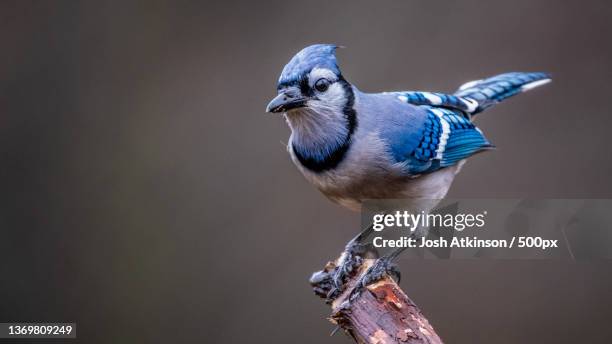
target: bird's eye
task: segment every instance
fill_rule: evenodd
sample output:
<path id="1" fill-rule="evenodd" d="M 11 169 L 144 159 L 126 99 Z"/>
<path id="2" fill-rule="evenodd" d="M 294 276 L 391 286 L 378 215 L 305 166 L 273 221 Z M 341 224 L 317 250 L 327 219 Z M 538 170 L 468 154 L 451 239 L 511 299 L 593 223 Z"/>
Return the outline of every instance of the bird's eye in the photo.
<path id="1" fill-rule="evenodd" d="M 322 78 L 316 81 L 314 86 L 317 91 L 321 92 L 325 92 L 328 88 L 330 84 L 329 80 L 325 79 L 326 78 Z"/>

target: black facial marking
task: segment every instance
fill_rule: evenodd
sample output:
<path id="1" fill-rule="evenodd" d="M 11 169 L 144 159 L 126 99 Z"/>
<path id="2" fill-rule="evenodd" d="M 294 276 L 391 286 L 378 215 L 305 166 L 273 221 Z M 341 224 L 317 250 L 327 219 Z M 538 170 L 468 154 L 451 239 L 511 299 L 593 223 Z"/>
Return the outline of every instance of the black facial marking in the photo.
<path id="1" fill-rule="evenodd" d="M 344 116 L 347 121 L 347 134 L 342 143 L 336 147 L 333 151 L 328 154 L 321 160 L 308 156 L 304 156 L 294 144 L 292 148 L 295 155 L 302 165 L 312 171 L 317 173 L 329 170 L 337 167 L 344 159 L 348 150 L 351 146 L 352 136 L 357 126 L 357 119 L 356 112 L 353 107 L 354 105 L 354 94 L 351 86 L 341 75 L 337 82 L 341 84 L 347 96 L 347 101 L 343 109 Z"/>
<path id="2" fill-rule="evenodd" d="M 303 75 L 299 80 L 299 87 L 301 92 L 303 96 L 307 97 L 311 97 L 313 94 L 313 90 L 310 88 L 307 75 Z"/>

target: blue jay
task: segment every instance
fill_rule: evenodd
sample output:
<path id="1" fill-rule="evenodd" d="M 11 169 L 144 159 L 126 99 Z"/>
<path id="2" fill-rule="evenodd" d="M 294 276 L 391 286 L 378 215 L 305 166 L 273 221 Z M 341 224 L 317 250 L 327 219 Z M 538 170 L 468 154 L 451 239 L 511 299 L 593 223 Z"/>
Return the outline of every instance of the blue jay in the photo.
<path id="1" fill-rule="evenodd" d="M 336 45 L 316 44 L 305 48 L 295 55 L 283 69 L 277 85 L 278 94 L 267 106 L 266 112 L 283 113 L 291 131 L 288 148 L 291 159 L 306 179 L 331 200 L 352 210 L 359 211 L 365 199 L 441 199 L 446 195 L 453 180 L 467 158 L 477 153 L 492 149 L 492 145 L 472 122 L 473 116 L 507 98 L 547 83 L 551 80 L 546 73 L 508 73 L 466 83 L 453 94 L 414 91 L 363 93 L 345 79 L 336 62 Z"/>

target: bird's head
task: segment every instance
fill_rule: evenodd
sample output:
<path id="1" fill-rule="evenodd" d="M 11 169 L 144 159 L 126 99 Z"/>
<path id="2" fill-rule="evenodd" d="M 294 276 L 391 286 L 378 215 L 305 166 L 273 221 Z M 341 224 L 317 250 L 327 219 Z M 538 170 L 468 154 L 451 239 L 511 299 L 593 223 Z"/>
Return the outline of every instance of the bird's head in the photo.
<path id="1" fill-rule="evenodd" d="M 268 105 L 266 111 L 273 113 L 285 113 L 289 114 L 296 113 L 335 113 L 342 114 L 344 108 L 352 95 L 351 85 L 343 78 L 337 65 L 335 53 L 337 46 L 326 44 L 317 44 L 306 47 L 295 55 L 284 68 L 280 76 L 277 86 L 278 94 Z"/>

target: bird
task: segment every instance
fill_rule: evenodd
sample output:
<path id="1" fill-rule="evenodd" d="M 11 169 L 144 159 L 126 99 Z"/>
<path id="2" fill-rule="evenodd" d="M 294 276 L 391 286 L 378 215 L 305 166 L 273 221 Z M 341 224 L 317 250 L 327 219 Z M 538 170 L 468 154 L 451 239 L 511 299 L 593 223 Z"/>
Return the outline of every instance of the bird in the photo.
<path id="1" fill-rule="evenodd" d="M 551 81 L 550 74 L 539 72 L 510 72 L 465 83 L 452 93 L 416 91 L 401 91 L 374 93 L 362 92 L 345 78 L 338 65 L 336 57 L 338 46 L 333 44 L 313 44 L 302 49 L 284 66 L 277 83 L 277 94 L 266 107 L 266 112 L 283 114 L 291 132 L 287 146 L 291 159 L 306 179 L 332 201 L 353 211 L 361 211 L 364 201 L 374 199 L 443 199 L 467 159 L 479 153 L 493 149 L 493 145 L 473 122 L 474 116 L 510 97 L 543 85 Z M 362 240 L 363 234 L 351 241 Z M 334 277 L 341 280 L 346 273 Z"/>

